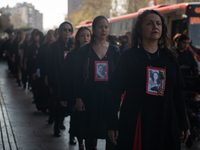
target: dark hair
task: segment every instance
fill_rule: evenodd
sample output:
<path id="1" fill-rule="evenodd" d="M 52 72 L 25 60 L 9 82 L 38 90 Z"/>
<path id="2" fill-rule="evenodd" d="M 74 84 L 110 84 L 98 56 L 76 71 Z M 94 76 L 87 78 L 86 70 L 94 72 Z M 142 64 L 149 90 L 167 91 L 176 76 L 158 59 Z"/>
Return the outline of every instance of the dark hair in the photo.
<path id="1" fill-rule="evenodd" d="M 141 36 L 140 32 L 142 24 L 145 18 L 148 14 L 155 14 L 159 16 L 161 20 L 162 24 L 162 33 L 160 39 L 159 39 L 162 43 L 159 44 L 159 48 L 160 47 L 165 51 L 176 64 L 177 60 L 175 53 L 172 50 L 168 49 L 169 37 L 168 39 L 167 32 L 167 27 L 165 23 L 164 19 L 161 14 L 157 11 L 153 10 L 145 10 L 145 11 L 138 15 L 138 16 L 132 30 L 132 46 L 135 48 L 137 48 L 140 43 L 139 40 L 141 40 L 142 37 Z"/>
<path id="2" fill-rule="evenodd" d="M 179 42 L 180 42 L 184 40 L 190 40 L 190 38 L 185 34 L 184 34 L 180 35 L 180 37 L 176 40 Z"/>
<path id="3" fill-rule="evenodd" d="M 80 41 L 78 40 L 78 36 L 79 37 L 81 32 L 84 30 L 88 30 L 90 32 L 90 36 L 91 36 L 91 32 L 89 28 L 85 27 L 80 27 L 82 28 L 79 28 L 75 36 L 75 45 L 74 50 L 77 51 L 79 50 L 81 45 L 80 46 Z"/>
<path id="4" fill-rule="evenodd" d="M 95 36 L 94 31 L 91 37 L 90 47 L 88 53 L 87 57 L 85 61 L 84 70 L 84 76 L 83 74 L 85 81 L 85 85 L 87 82 L 88 69 L 88 65 L 89 63 L 88 58 L 90 57 L 92 49 L 92 47 L 94 40 Z M 109 24 L 109 22 L 106 17 L 101 15 L 102 16 L 98 16 L 93 20 L 92 25 L 92 29 L 94 30 L 96 26 L 99 22 L 99 21 L 103 19 L 107 21 Z"/>
<path id="5" fill-rule="evenodd" d="M 62 23 L 61 23 L 58 30 L 59 30 L 59 35 L 61 35 L 63 26 L 66 24 L 69 24 L 71 26 L 72 32 L 73 34 L 73 27 L 71 23 L 66 21 Z"/>
<path id="6" fill-rule="evenodd" d="M 158 76 L 157 83 L 160 84 L 160 80 L 159 79 L 160 74 L 156 72 L 153 72 L 152 75 L 152 79 L 154 82 L 154 74 L 157 74 Z"/>
<path id="7" fill-rule="evenodd" d="M 19 43 L 21 41 L 22 37 L 21 37 L 23 33 L 24 32 L 20 30 L 18 31 L 17 31 L 16 35 L 17 33 L 16 37 L 16 41 Z"/>
<path id="8" fill-rule="evenodd" d="M 192 91 L 190 92 L 186 95 L 187 98 L 191 100 L 195 100 L 195 97 L 198 95 L 200 95 L 198 92 Z"/>
<path id="9" fill-rule="evenodd" d="M 48 30 L 47 34 L 44 36 L 44 41 L 43 41 L 43 44 L 45 44 L 49 42 L 49 39 L 48 40 L 51 31 L 53 31 L 53 34 L 56 35 L 54 34 L 54 30 L 51 29 L 49 30 Z M 54 37 L 55 37 L 55 36 Z"/>
<path id="10" fill-rule="evenodd" d="M 116 36 L 114 35 L 108 35 L 108 40 L 110 44 L 117 45 L 116 38 Z"/>
<path id="11" fill-rule="evenodd" d="M 40 40 L 40 44 L 42 44 L 44 39 L 44 36 L 42 32 L 38 30 L 36 33 L 38 36 L 39 34 Z M 35 41 L 34 40 L 34 42 L 35 42 Z"/>
<path id="12" fill-rule="evenodd" d="M 34 40 L 34 34 L 36 34 L 39 30 L 35 28 L 35 30 L 34 28 L 32 32 L 31 33 L 31 37 L 30 41 L 33 42 Z"/>

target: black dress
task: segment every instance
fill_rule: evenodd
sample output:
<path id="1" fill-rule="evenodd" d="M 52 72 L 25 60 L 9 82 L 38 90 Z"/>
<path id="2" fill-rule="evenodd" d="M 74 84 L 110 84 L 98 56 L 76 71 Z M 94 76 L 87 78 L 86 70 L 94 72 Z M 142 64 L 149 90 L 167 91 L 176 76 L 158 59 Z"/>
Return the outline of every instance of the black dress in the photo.
<path id="1" fill-rule="evenodd" d="M 41 45 L 39 49 L 35 64 L 35 69 L 37 69 L 33 72 L 36 73 L 38 76 L 34 82 L 37 90 L 37 94 L 35 98 L 36 108 L 44 112 L 47 110 L 48 106 L 48 101 L 50 98 L 49 89 L 47 85 L 46 85 L 44 81 L 47 74 L 47 55 L 49 44 L 45 43 L 46 44 Z"/>
<path id="2" fill-rule="evenodd" d="M 108 130 L 118 130 L 119 134 L 117 148 L 119 150 L 125 149 L 128 150 L 132 150 L 137 120 L 139 112 L 141 110 L 141 123 L 142 145 L 142 150 L 167 150 L 171 149 L 178 150 L 180 149 L 179 125 L 181 129 L 186 130 L 187 126 L 185 112 L 185 108 L 182 88 L 184 85 L 178 64 L 173 61 L 163 49 L 159 50 L 153 54 L 147 52 L 143 49 L 132 49 L 134 48 L 124 51 L 112 76 L 108 84 L 108 97 L 110 100 L 108 114 Z M 148 72 L 148 67 L 153 67 L 154 71 L 160 73 L 156 68 L 160 68 L 161 72 L 165 70 L 164 78 L 165 86 L 161 86 L 165 91 L 163 96 L 157 96 L 157 92 L 149 89 L 150 77 L 151 77 Z M 126 90 L 126 94 L 123 102 L 121 108 L 119 120 L 117 114 L 119 107 L 121 95 Z M 180 123 L 178 125 L 178 118 Z"/>
<path id="3" fill-rule="evenodd" d="M 72 43 L 71 38 L 68 42 L 66 47 L 64 42 L 61 37 L 59 39 L 51 44 L 49 48 L 47 56 L 48 56 L 48 62 L 47 66 L 48 68 L 47 72 L 48 76 L 48 83 L 50 87 L 54 87 L 55 92 L 54 90 L 55 96 L 56 96 L 58 101 L 62 100 L 61 99 L 61 90 L 63 75 L 63 67 L 65 58 L 68 52 L 72 50 L 73 46 L 73 41 Z"/>
<path id="4" fill-rule="evenodd" d="M 76 110 L 74 116 L 76 121 L 76 125 L 77 129 L 73 131 L 73 134 L 81 138 L 82 138 L 105 139 L 107 134 L 106 127 L 106 111 L 105 111 L 107 103 L 105 95 L 106 86 L 113 72 L 118 60 L 120 56 L 120 52 L 118 48 L 114 45 L 110 44 L 106 54 L 101 60 L 92 48 L 90 44 L 85 44 L 87 45 L 82 46 L 78 53 L 75 65 L 75 94 L 76 98 L 81 98 L 85 106 L 85 111 L 80 112 Z M 108 75 L 103 78 L 97 78 L 98 67 L 99 65 L 103 66 L 104 70 L 102 71 Z M 85 63 L 88 63 L 87 76 L 86 81 L 84 77 L 85 70 Z M 92 52 L 89 54 L 89 50 Z"/>
<path id="5" fill-rule="evenodd" d="M 39 50 L 39 47 L 34 43 L 33 43 L 28 46 L 27 57 L 28 58 L 27 63 L 27 71 L 30 73 L 35 73 L 35 71 L 37 68 L 37 59 L 36 61 Z"/>
<path id="6" fill-rule="evenodd" d="M 56 100 L 56 116 L 68 116 L 70 112 L 68 108 L 69 107 L 65 107 L 61 106 L 60 101 L 62 101 L 63 100 L 61 95 L 62 91 L 63 73 L 64 61 L 66 57 L 68 52 L 72 50 L 73 46 L 73 42 L 70 38 L 66 46 L 64 41 L 63 41 L 61 37 L 57 40 L 58 41 L 53 42 L 49 47 L 47 54 L 48 58 L 47 69 L 48 83 L 49 87 L 53 88 L 54 89 L 54 93 L 52 96 L 52 100 L 53 98 L 55 102 Z"/>
<path id="7" fill-rule="evenodd" d="M 68 105 L 75 105 L 76 97 L 75 98 L 74 83 L 74 73 L 75 61 L 78 51 L 79 50 L 73 50 L 68 53 L 64 62 L 63 77 L 62 86 L 62 95 L 63 101 L 67 101 Z"/>

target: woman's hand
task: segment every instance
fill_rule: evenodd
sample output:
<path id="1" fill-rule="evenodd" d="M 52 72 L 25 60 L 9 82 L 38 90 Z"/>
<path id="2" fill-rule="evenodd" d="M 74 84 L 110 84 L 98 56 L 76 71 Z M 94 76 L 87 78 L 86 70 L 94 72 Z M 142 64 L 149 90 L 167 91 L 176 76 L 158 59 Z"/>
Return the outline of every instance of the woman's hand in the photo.
<path id="1" fill-rule="evenodd" d="M 195 113 L 191 113 L 191 116 L 194 117 L 197 115 Z"/>
<path id="2" fill-rule="evenodd" d="M 68 106 L 67 105 L 67 101 L 60 101 L 60 104 L 64 107 Z"/>
<path id="3" fill-rule="evenodd" d="M 38 78 L 37 74 L 35 72 L 32 76 L 33 80 L 37 80 L 35 79 Z"/>
<path id="4" fill-rule="evenodd" d="M 77 98 L 76 101 L 76 102 L 75 106 L 78 111 L 85 111 L 85 107 L 83 103 L 81 98 Z"/>
<path id="5" fill-rule="evenodd" d="M 117 145 L 116 139 L 118 138 L 118 131 L 110 130 L 108 130 L 108 134 L 109 138 L 114 145 Z"/>
<path id="6" fill-rule="evenodd" d="M 182 130 L 181 133 L 180 141 L 181 143 L 185 143 L 187 140 L 190 133 L 189 130 L 188 130 L 184 132 L 184 130 Z"/>

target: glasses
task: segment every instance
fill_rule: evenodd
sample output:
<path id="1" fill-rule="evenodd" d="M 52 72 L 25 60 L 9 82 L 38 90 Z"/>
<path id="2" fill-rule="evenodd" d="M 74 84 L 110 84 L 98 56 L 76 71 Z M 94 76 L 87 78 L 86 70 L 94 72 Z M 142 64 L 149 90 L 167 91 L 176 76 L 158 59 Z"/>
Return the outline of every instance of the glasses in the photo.
<path id="1" fill-rule="evenodd" d="M 64 32 L 69 31 L 67 32 L 72 32 L 72 29 L 64 28 L 63 29 Z"/>

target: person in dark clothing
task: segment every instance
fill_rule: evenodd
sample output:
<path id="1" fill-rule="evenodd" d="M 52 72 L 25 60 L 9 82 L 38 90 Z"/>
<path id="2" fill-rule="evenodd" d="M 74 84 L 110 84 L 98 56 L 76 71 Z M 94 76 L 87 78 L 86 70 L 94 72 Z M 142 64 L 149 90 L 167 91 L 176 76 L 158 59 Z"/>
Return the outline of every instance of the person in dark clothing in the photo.
<path id="1" fill-rule="evenodd" d="M 129 35 L 128 34 L 124 34 L 126 35 L 121 36 L 120 41 L 121 42 L 120 51 L 121 53 L 127 49 L 131 48 L 131 40 Z"/>
<path id="2" fill-rule="evenodd" d="M 27 58 L 27 49 L 30 41 L 31 35 L 29 34 L 27 34 L 23 43 L 24 47 L 23 51 L 22 66 L 22 80 L 24 90 L 26 87 L 26 85 L 28 77 L 27 68 L 26 64 Z"/>
<path id="3" fill-rule="evenodd" d="M 108 40 L 108 43 L 112 44 L 117 46 L 118 44 L 117 43 L 117 39 L 116 35 L 108 35 L 107 42 Z"/>
<path id="4" fill-rule="evenodd" d="M 77 55 L 75 66 L 75 87 L 76 105 L 75 103 L 76 108 L 74 116 L 74 120 L 76 120 L 76 129 L 72 132 L 79 137 L 85 139 L 85 144 L 86 150 L 95 150 L 97 145 L 97 139 L 107 139 L 106 128 L 106 117 L 105 111 L 107 103 L 105 95 L 105 91 L 107 83 L 111 76 L 115 67 L 120 56 L 120 52 L 118 47 L 108 43 L 106 40 L 109 30 L 109 24 L 107 19 L 103 16 L 97 16 L 93 21 L 92 27 L 93 33 L 91 40 L 91 43 L 85 45 L 81 47 Z M 102 65 L 107 67 L 107 77 L 100 79 L 97 78 L 97 66 Z"/>
<path id="5" fill-rule="evenodd" d="M 62 95 L 63 101 L 67 101 L 67 103 L 68 107 L 72 107 L 72 111 L 70 125 L 70 129 L 69 133 L 71 134 L 74 132 L 70 132 L 73 130 L 74 127 L 76 129 L 73 118 L 74 118 L 75 105 L 76 99 L 74 91 L 74 75 L 75 59 L 79 50 L 81 46 L 90 42 L 91 38 L 91 31 L 86 27 L 81 27 L 77 32 L 75 38 L 75 46 L 73 50 L 69 52 L 64 62 L 64 72 L 62 90 Z M 79 146 L 79 150 L 84 150 L 83 139 L 79 137 L 77 137 Z"/>
<path id="6" fill-rule="evenodd" d="M 189 134 L 186 117 L 183 93 L 182 89 L 184 85 L 183 79 L 181 75 L 177 60 L 174 53 L 168 49 L 167 40 L 167 29 L 163 18 L 160 13 L 154 10 L 146 10 L 139 15 L 133 28 L 132 35 L 132 45 L 133 47 L 123 52 L 111 79 L 110 80 L 107 87 L 107 96 L 109 101 L 108 116 L 108 133 L 111 140 L 116 146 L 116 150 L 167 150 L 172 149 L 180 150 L 180 141 L 185 142 L 187 139 Z M 160 79 L 159 90 L 155 91 L 151 90 L 149 86 L 150 79 L 154 71 L 160 74 L 159 79 Z M 121 95 L 126 91 L 126 94 L 122 104 L 119 119 L 117 113 L 119 109 Z M 181 139 L 180 136 L 180 131 L 181 133 Z"/>
<path id="7" fill-rule="evenodd" d="M 36 62 L 36 69 L 33 75 L 35 78 L 37 89 L 37 97 L 35 98 L 36 106 L 37 109 L 43 111 L 41 112 L 46 112 L 46 111 L 48 108 L 48 100 L 52 98 L 51 97 L 49 91 L 47 80 L 47 57 L 48 49 L 49 45 L 55 41 L 54 32 L 53 30 L 49 30 L 47 33 L 46 37 L 43 43 L 40 47 L 38 53 L 37 58 L 35 64 Z"/>
<path id="8" fill-rule="evenodd" d="M 21 34 L 21 37 L 18 44 L 18 55 L 17 53 L 18 56 L 16 58 L 18 73 L 18 86 L 21 86 L 22 76 L 22 66 L 23 68 L 22 63 L 23 59 L 24 51 L 25 48 L 23 43 L 25 39 L 25 34 L 23 31 Z"/>
<path id="9" fill-rule="evenodd" d="M 178 60 L 183 76 L 187 76 L 196 75 L 198 74 L 198 65 L 196 61 L 192 52 L 188 49 L 190 41 L 189 37 L 187 35 L 183 34 L 182 34 L 178 37 L 177 42 L 177 47 L 176 51 L 178 55 Z"/>
<path id="10" fill-rule="evenodd" d="M 22 79 L 23 77 L 24 90 L 26 87 L 26 81 L 28 78 L 28 90 L 31 87 L 32 88 L 32 78 L 30 75 L 31 75 L 29 68 L 29 57 L 30 51 L 29 47 L 30 48 L 29 46 L 33 44 L 35 40 L 35 36 L 38 32 L 40 30 L 36 29 L 32 29 L 34 30 L 31 32 L 30 40 L 28 36 L 26 37 L 24 50 L 23 65 L 23 75 Z M 31 88 L 31 92 L 32 90 Z"/>
<path id="11" fill-rule="evenodd" d="M 186 99 L 187 112 L 191 127 L 198 127 L 200 130 L 200 94 L 196 92 L 191 91 L 187 96 Z"/>
<path id="12" fill-rule="evenodd" d="M 36 86 L 37 88 L 37 84 L 35 71 L 37 68 L 37 58 L 39 50 L 40 47 L 43 41 L 43 37 L 44 37 L 42 32 L 38 31 L 34 34 L 34 39 L 33 43 L 28 46 L 27 57 L 28 58 L 27 61 L 27 70 L 29 74 L 30 82 L 31 80 L 30 84 L 33 92 L 34 99 L 33 103 L 35 103 L 35 98 L 37 98 L 37 91 L 38 93 Z"/>
<path id="13" fill-rule="evenodd" d="M 56 137 L 60 137 L 61 135 L 60 133 L 60 129 L 65 129 L 65 127 L 63 123 L 64 119 L 64 117 L 70 115 L 70 109 L 66 108 L 68 102 L 62 101 L 61 94 L 61 88 L 63 76 L 63 69 L 64 61 L 66 57 L 68 52 L 72 50 L 73 48 L 74 43 L 73 42 L 70 38 L 73 32 L 73 27 L 71 23 L 67 22 L 63 22 L 59 27 L 59 34 L 60 36 L 57 41 L 51 44 L 48 51 L 48 76 L 47 74 L 48 80 L 48 84 L 50 88 L 50 92 L 54 95 L 54 98 L 56 102 L 54 130 L 54 136 Z M 73 136 L 70 136 L 71 144 L 76 144 L 76 142 Z"/>

